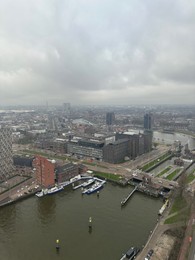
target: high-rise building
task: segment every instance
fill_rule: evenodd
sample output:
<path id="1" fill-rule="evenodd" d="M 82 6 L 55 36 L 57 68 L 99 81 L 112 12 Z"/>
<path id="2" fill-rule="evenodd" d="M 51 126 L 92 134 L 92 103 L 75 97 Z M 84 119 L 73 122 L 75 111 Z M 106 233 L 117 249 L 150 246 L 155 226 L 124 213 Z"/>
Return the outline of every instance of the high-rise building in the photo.
<path id="1" fill-rule="evenodd" d="M 115 119 L 115 115 L 114 112 L 108 112 L 106 115 L 106 123 L 107 125 L 111 125 L 114 124 Z"/>
<path id="2" fill-rule="evenodd" d="M 63 106 L 63 111 L 65 116 L 69 118 L 71 113 L 71 107 L 70 103 L 64 103 Z"/>
<path id="3" fill-rule="evenodd" d="M 144 129 L 147 130 L 152 130 L 152 115 L 150 113 L 146 113 L 144 116 Z"/>
<path id="4" fill-rule="evenodd" d="M 10 128 L 4 127 L 2 127 L 2 129 L 0 125 L 0 180 L 4 181 L 4 180 L 8 179 L 12 176 L 14 175 L 13 166 L 12 147 L 12 132 Z"/>

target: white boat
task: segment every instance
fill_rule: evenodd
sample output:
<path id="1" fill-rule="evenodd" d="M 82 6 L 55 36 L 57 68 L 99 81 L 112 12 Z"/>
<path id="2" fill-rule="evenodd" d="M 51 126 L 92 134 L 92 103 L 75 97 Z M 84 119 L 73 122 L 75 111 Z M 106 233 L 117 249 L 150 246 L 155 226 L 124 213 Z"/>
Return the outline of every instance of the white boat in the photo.
<path id="1" fill-rule="evenodd" d="M 122 258 L 119 260 L 130 259 L 128 260 L 133 260 L 140 251 L 140 249 L 135 247 L 131 247 L 126 253 L 127 254 L 123 254 Z"/>
<path id="2" fill-rule="evenodd" d="M 47 194 L 49 195 L 55 193 L 56 193 L 64 189 L 64 187 L 62 186 L 55 186 L 49 189 L 48 190 Z"/>
<path id="3" fill-rule="evenodd" d="M 103 188 L 103 186 L 106 181 L 103 181 L 99 182 L 95 182 L 95 184 L 93 184 L 90 188 L 83 191 L 82 193 L 84 194 L 88 194 L 89 195 L 98 191 Z"/>
<path id="4" fill-rule="evenodd" d="M 94 182 L 95 181 L 92 177 L 92 179 L 90 179 L 82 184 L 82 188 L 83 186 L 84 188 L 88 186 Z"/>
<path id="5" fill-rule="evenodd" d="M 41 191 L 36 193 L 35 195 L 38 197 L 42 197 L 48 193 L 48 189 L 42 189 Z"/>

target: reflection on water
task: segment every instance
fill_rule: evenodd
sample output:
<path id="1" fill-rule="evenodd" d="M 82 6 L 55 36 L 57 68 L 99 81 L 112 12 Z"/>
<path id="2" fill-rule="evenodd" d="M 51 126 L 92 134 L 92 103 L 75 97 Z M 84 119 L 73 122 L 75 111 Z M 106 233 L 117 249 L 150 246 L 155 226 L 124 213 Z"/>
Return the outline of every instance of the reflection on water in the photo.
<path id="1" fill-rule="evenodd" d="M 14 205 L 11 207 L 7 207 L 0 209 L 0 236 L 2 238 L 4 237 L 1 232 L 2 232 L 6 235 L 9 231 L 14 232 L 15 225 L 17 213 L 16 206 Z"/>
<path id="2" fill-rule="evenodd" d="M 37 198 L 37 199 L 38 217 L 44 225 L 48 224 L 53 221 L 55 217 L 56 203 L 56 196 L 54 195 L 49 195 L 41 198 Z"/>

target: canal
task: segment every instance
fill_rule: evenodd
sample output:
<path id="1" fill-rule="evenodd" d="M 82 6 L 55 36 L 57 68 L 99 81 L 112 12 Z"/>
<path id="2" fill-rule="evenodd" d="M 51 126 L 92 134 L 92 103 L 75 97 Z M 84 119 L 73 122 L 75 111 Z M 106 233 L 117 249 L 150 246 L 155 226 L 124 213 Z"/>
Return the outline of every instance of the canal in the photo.
<path id="1" fill-rule="evenodd" d="M 81 195 L 81 190 L 72 191 L 72 188 L 67 188 L 63 191 L 57 194 L 38 198 L 34 196 L 28 199 L 0 209 L 0 245 L 1 259 L 6 260 L 41 260 L 45 259 L 50 260 L 60 259 L 75 260 L 114 260 L 120 259 L 122 253 L 127 251 L 131 246 L 135 246 L 142 247 L 146 242 L 151 230 L 156 226 L 158 211 L 162 205 L 161 199 L 152 198 L 138 192 L 134 194 L 125 207 L 121 208 L 120 201 L 134 188 L 129 186 L 124 188 L 107 183 L 98 198 L 96 194 L 88 195 Z M 60 240 L 60 248 L 59 253 L 56 252 L 55 243 L 56 238 Z M 92 217 L 92 232 L 89 232 L 88 223 L 89 217 Z"/>

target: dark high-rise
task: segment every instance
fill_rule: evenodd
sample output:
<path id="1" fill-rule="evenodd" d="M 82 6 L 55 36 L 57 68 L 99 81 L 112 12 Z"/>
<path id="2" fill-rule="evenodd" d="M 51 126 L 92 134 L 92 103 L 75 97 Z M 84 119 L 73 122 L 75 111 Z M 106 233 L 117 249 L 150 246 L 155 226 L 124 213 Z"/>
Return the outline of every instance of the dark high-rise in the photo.
<path id="1" fill-rule="evenodd" d="M 107 125 L 111 125 L 114 124 L 115 119 L 115 115 L 114 112 L 108 112 L 106 115 L 106 123 Z"/>
<path id="2" fill-rule="evenodd" d="M 144 129 L 147 130 L 152 130 L 152 117 L 150 113 L 146 113 L 144 116 Z"/>

